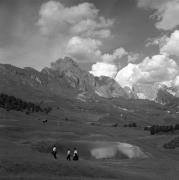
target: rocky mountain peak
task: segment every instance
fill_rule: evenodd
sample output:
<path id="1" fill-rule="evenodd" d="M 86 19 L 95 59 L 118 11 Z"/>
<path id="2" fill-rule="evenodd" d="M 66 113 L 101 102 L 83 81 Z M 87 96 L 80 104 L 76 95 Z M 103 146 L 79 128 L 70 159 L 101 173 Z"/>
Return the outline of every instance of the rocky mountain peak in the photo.
<path id="1" fill-rule="evenodd" d="M 56 61 L 52 63 L 51 64 L 51 69 L 57 71 L 61 72 L 68 71 L 77 71 L 75 72 L 81 71 L 81 70 L 77 63 L 69 57 L 63 57 L 65 58 L 60 58 Z"/>

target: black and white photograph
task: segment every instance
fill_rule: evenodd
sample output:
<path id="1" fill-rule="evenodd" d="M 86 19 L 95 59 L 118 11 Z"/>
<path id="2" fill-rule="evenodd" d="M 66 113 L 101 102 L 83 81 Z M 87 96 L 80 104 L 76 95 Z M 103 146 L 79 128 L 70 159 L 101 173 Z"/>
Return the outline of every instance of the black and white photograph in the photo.
<path id="1" fill-rule="evenodd" d="M 179 0 L 0 0 L 0 180 L 179 180 Z"/>

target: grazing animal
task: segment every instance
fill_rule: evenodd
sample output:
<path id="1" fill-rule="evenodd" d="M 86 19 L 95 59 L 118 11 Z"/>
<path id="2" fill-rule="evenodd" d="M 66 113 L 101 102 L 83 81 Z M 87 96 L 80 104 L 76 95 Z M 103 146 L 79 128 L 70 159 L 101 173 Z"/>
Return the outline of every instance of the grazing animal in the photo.
<path id="1" fill-rule="evenodd" d="M 48 122 L 47 118 L 46 120 L 41 121 L 44 123 L 42 124 L 44 124 Z"/>
<path id="2" fill-rule="evenodd" d="M 117 127 L 118 125 L 118 123 L 116 123 L 111 126 L 113 127 Z"/>

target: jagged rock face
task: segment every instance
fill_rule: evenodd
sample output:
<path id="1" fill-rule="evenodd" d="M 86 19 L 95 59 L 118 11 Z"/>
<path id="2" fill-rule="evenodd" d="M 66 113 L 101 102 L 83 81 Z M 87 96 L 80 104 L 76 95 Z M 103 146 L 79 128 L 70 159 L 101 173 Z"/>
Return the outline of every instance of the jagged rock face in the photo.
<path id="1" fill-rule="evenodd" d="M 148 84 L 134 84 L 133 87 L 134 92 L 135 92 L 139 99 L 142 99 L 155 100 L 157 96 L 158 89 L 158 85 Z"/>
<path id="2" fill-rule="evenodd" d="M 125 90 L 113 79 L 106 77 L 102 76 L 98 78 L 96 78 L 96 93 L 100 96 L 108 98 L 117 97 L 122 97 L 129 98 L 129 97 Z"/>
<path id="3" fill-rule="evenodd" d="M 67 57 L 63 58 L 65 59 L 60 59 L 56 61 L 57 62 L 51 64 L 50 72 L 57 74 L 55 75 L 60 78 L 64 78 L 70 86 L 74 88 L 78 88 L 79 90 L 86 91 L 90 91 L 94 89 L 95 85 L 95 79 L 92 75 L 85 71 L 84 71 L 81 69 L 79 67 L 73 60 Z"/>
<path id="4" fill-rule="evenodd" d="M 164 88 L 167 92 L 176 97 L 179 97 L 179 87 L 173 86 L 169 87 L 167 86 L 163 86 L 163 90 Z"/>
<path id="5" fill-rule="evenodd" d="M 169 103 L 174 99 L 176 98 L 165 90 L 163 89 L 159 89 L 157 93 L 156 102 L 161 103 L 159 104 L 164 104 L 164 105 Z"/>
<path id="6" fill-rule="evenodd" d="M 2 81 L 6 84 L 12 85 L 9 83 L 16 83 L 16 85 L 26 85 L 36 87 L 42 86 L 46 86 L 47 84 L 47 77 L 41 75 L 41 73 L 36 70 L 32 68 L 26 68 L 22 69 L 11 65 L 6 64 L 4 65 L 0 65 L 0 71 L 1 81 Z"/>
<path id="7" fill-rule="evenodd" d="M 156 100 L 155 98 L 156 102 L 157 102 L 164 105 L 166 104 L 170 105 L 168 104 L 172 105 L 171 104 L 175 105 L 179 105 L 179 98 L 175 96 L 177 95 L 176 94 L 173 88 L 172 87 L 168 87 L 164 85 L 162 86 L 158 89 Z"/>
<path id="8" fill-rule="evenodd" d="M 138 97 L 134 90 L 129 88 L 130 87 L 125 87 L 123 88 L 128 95 L 128 98 L 137 99 L 138 99 Z"/>

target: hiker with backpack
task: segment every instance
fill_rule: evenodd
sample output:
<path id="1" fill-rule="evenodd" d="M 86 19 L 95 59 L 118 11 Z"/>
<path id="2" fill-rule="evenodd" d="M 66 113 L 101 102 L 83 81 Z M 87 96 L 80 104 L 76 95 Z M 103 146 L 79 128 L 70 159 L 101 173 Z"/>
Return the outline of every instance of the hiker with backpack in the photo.
<path id="1" fill-rule="evenodd" d="M 52 153 L 55 159 L 57 159 L 57 149 L 55 145 L 54 145 L 52 149 Z"/>

